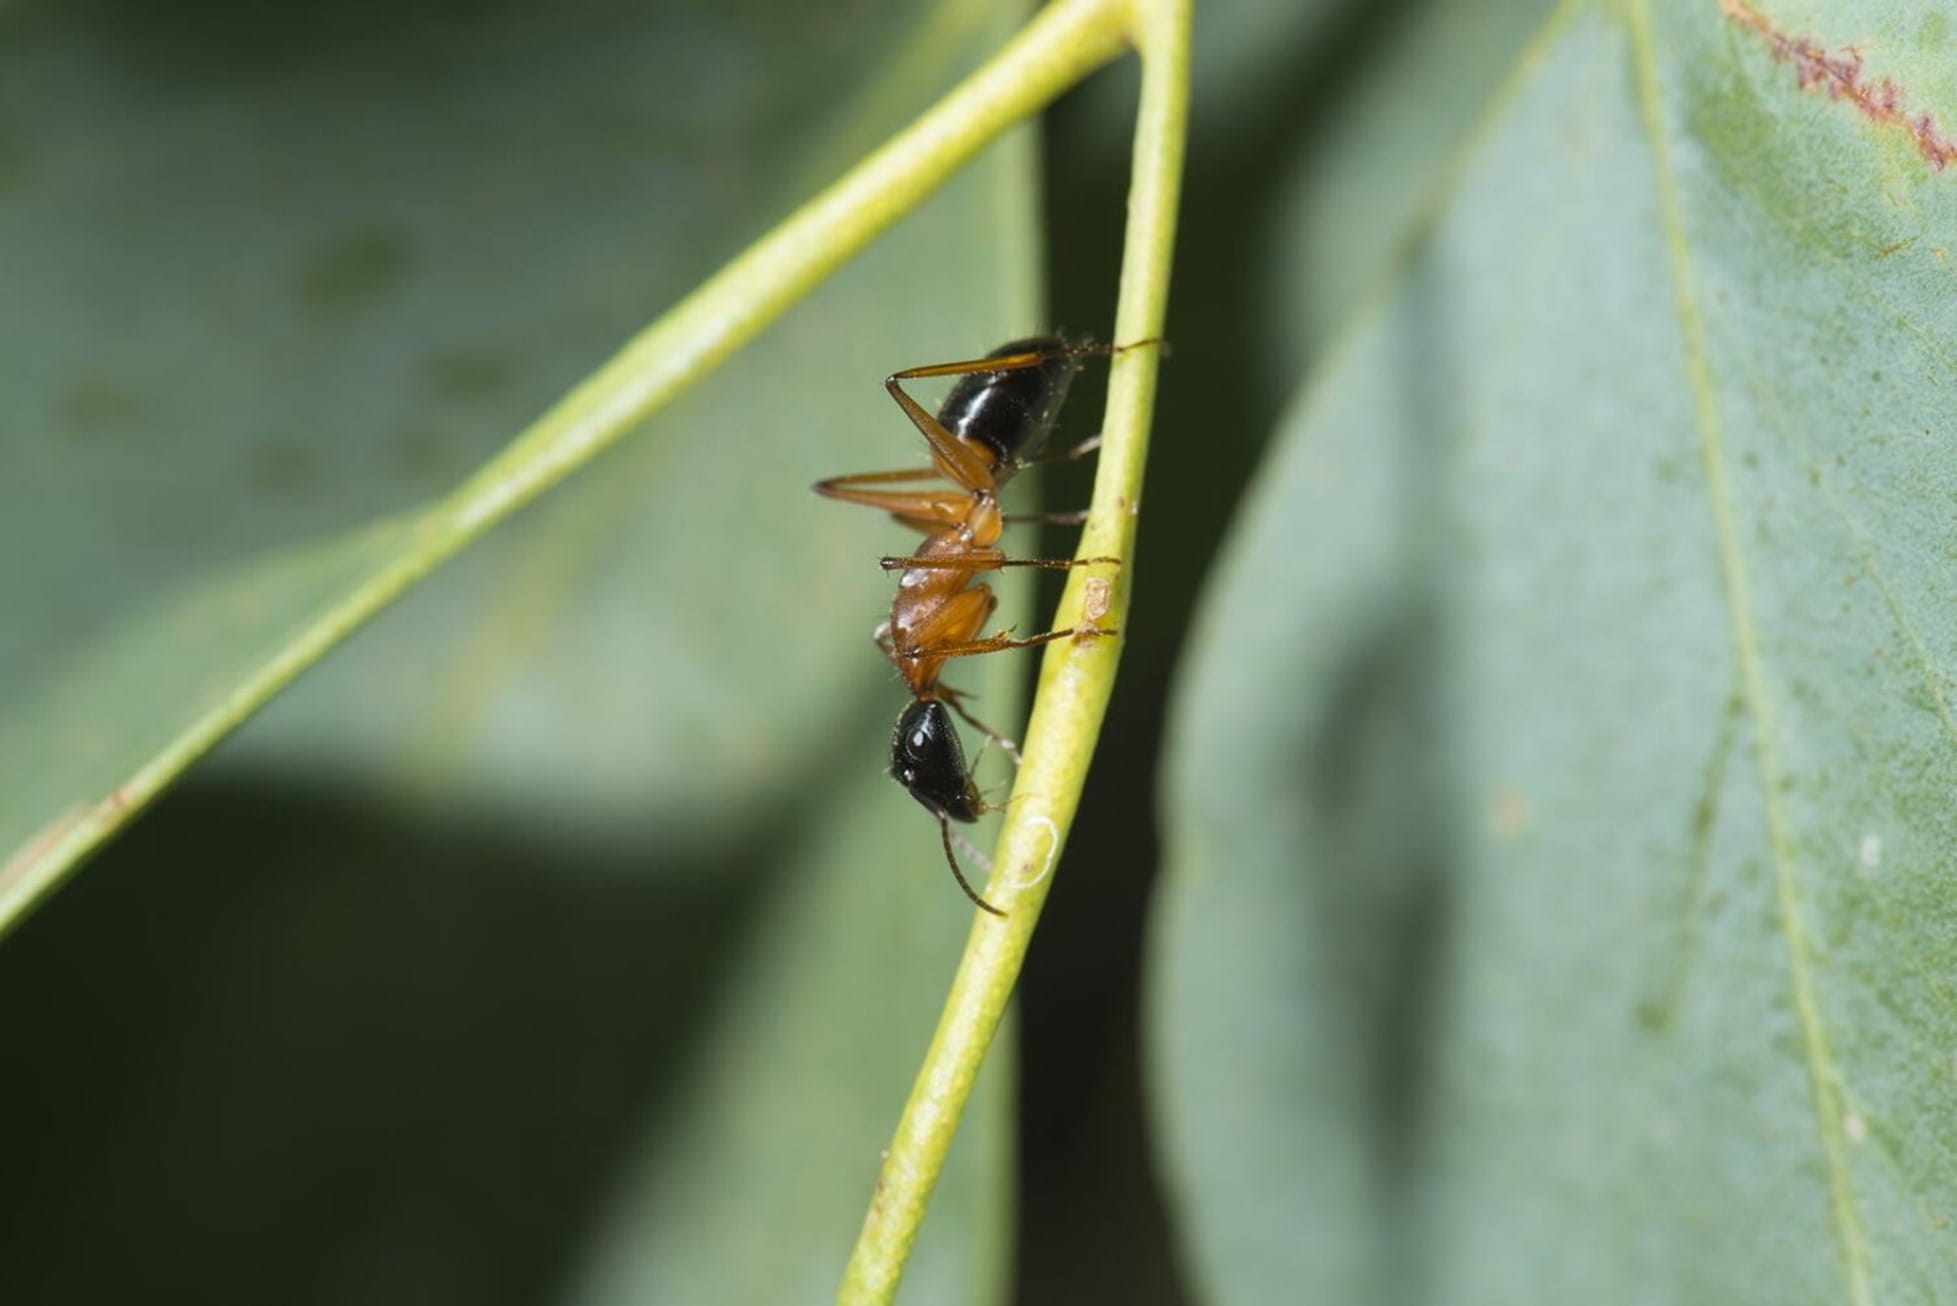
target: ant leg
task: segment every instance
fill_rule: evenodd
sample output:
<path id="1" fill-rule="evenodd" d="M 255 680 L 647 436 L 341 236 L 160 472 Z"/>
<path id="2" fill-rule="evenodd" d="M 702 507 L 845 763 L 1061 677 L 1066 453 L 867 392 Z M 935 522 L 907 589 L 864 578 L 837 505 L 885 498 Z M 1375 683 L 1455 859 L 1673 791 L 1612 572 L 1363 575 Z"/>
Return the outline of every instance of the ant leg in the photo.
<path id="1" fill-rule="evenodd" d="M 816 483 L 813 488 L 819 494 L 830 494 L 833 488 L 877 484 L 891 484 L 934 479 L 941 476 L 939 469 L 931 467 L 860 473 L 828 478 Z"/>
<path id="2" fill-rule="evenodd" d="M 977 444 L 956 436 L 902 388 L 901 381 L 972 373 L 1013 371 L 1038 366 L 1047 360 L 1045 355 L 1035 352 L 995 358 L 970 360 L 905 369 L 886 377 L 885 388 L 917 430 L 924 436 L 943 474 L 970 492 L 992 491 L 997 483 L 990 453 Z"/>
<path id="3" fill-rule="evenodd" d="M 1095 556 L 1084 558 L 1056 559 L 1007 559 L 998 564 L 1002 567 L 1034 567 L 1061 570 L 1082 566 L 1105 565 L 1118 567 L 1123 563 L 1119 557 L 1107 556 Z"/>
<path id="4" fill-rule="evenodd" d="M 1044 453 L 1020 460 L 1021 467 L 1025 467 L 1060 462 L 1077 461 L 1097 451 L 1102 446 L 1102 436 L 1097 434 L 1064 451 Z"/>
<path id="5" fill-rule="evenodd" d="M 894 374 L 896 380 L 922 379 L 974 373 L 1015 371 L 1038 366 L 1055 358 L 1110 357 L 1153 345 L 1162 346 L 1166 354 L 1168 342 L 1165 337 L 1152 336 L 1120 344 L 1104 344 L 1088 341 L 1077 343 L 1055 340 L 1057 347 L 1028 349 L 1020 353 L 909 368 Z"/>
<path id="6" fill-rule="evenodd" d="M 1107 556 L 1066 559 L 1015 559 L 1002 557 L 995 550 L 975 550 L 967 554 L 936 557 L 904 556 L 885 556 L 879 563 L 885 571 L 918 569 L 961 571 L 984 571 L 1014 567 L 1033 567 L 1054 570 L 1063 570 L 1081 566 L 1100 565 L 1121 566 L 1121 559 Z"/>
<path id="7" fill-rule="evenodd" d="M 951 479 L 971 492 L 990 491 L 996 486 L 996 470 L 989 452 L 953 434 L 902 388 L 902 381 L 988 373 L 1004 373 L 1040 367 L 1058 357 L 1070 357 L 1083 354 L 1120 352 L 1100 347 L 1068 345 L 1061 349 L 1028 349 L 1023 352 L 914 367 L 897 371 L 885 379 L 886 390 L 930 445 L 941 469 Z"/>
<path id="8" fill-rule="evenodd" d="M 1065 638 L 1090 639 L 1118 635 L 1119 631 L 1111 628 L 1082 626 L 1060 629 L 1021 639 L 1015 639 L 1003 633 L 977 640 L 906 651 L 900 655 L 910 660 L 950 658 L 981 655 L 999 651 L 1039 646 Z"/>
<path id="9" fill-rule="evenodd" d="M 1029 349 L 1019 353 L 919 366 L 898 371 L 888 378 L 887 384 L 905 380 L 926 379 L 978 373 L 1019 371 L 1040 366 L 1054 358 L 1084 353 L 1110 352 L 1105 347 L 1068 345 L 1064 350 Z"/>
<path id="10" fill-rule="evenodd" d="M 947 527 L 963 524 L 969 511 L 972 496 L 962 491 L 913 489 L 905 490 L 861 488 L 868 486 L 936 477 L 940 473 L 934 468 L 891 472 L 866 473 L 828 479 L 815 484 L 812 489 L 821 496 L 884 510 L 908 525 L 928 533 L 936 533 Z"/>
<path id="11" fill-rule="evenodd" d="M 1089 511 L 1084 509 L 1073 511 L 1026 514 L 1004 514 L 1002 520 L 1007 524 L 1037 524 L 1071 526 L 1083 525 L 1089 518 Z"/>
<path id="12" fill-rule="evenodd" d="M 951 832 L 949 818 L 941 813 L 936 813 L 940 828 L 945 857 L 957 884 L 968 898 L 979 908 L 997 917 L 1004 918 L 1006 913 L 983 899 L 972 887 L 964 875 L 953 852 Z"/>
<path id="13" fill-rule="evenodd" d="M 936 687 L 937 696 L 969 725 L 981 734 L 985 741 L 998 744 L 1017 767 L 1023 760 L 1016 741 L 998 732 L 970 714 L 962 704 L 965 693 L 941 684 Z M 976 757 L 972 765 L 975 771 L 977 764 Z"/>
<path id="14" fill-rule="evenodd" d="M 984 748 L 987 744 L 996 743 L 1016 767 L 1024 763 L 1017 742 L 999 733 L 958 706 L 950 704 L 958 715 L 982 735 L 981 745 L 972 762 L 972 767 L 975 771 Z"/>
<path id="15" fill-rule="evenodd" d="M 1018 460 L 1021 468 L 1053 463 L 1078 461 L 1101 448 L 1102 438 L 1098 433 L 1063 451 L 1045 453 Z M 1003 519 L 1007 524 L 1037 524 L 1075 526 L 1085 524 L 1090 515 L 1087 509 L 1073 511 L 1026 514 L 1004 514 Z"/>
<path id="16" fill-rule="evenodd" d="M 996 472 L 988 452 L 951 432 L 902 388 L 902 381 L 981 373 L 1003 373 L 1039 367 L 1057 357 L 1112 356 L 1152 344 L 1167 345 L 1161 337 L 1152 337 L 1119 345 L 1065 344 L 1059 350 L 1031 349 L 1021 353 L 907 368 L 892 374 L 885 379 L 885 389 L 930 446 L 939 470 L 962 487 L 974 493 L 992 490 L 996 484 Z"/>
<path id="17" fill-rule="evenodd" d="M 895 666 L 901 667 L 897 654 L 895 641 L 890 620 L 885 619 L 872 631 L 872 640 L 886 658 Z"/>

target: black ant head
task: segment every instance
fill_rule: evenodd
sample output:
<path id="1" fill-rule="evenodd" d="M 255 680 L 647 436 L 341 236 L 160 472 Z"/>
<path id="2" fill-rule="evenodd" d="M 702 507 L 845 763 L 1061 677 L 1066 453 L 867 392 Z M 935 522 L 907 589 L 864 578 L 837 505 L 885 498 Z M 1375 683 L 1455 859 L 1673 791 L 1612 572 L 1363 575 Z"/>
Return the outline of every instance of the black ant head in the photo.
<path id="1" fill-rule="evenodd" d="M 968 823 L 976 820 L 986 807 L 966 764 L 961 743 L 944 704 L 934 699 L 919 699 L 909 705 L 898 720 L 891 747 L 891 774 L 918 802 L 937 815 Z"/>

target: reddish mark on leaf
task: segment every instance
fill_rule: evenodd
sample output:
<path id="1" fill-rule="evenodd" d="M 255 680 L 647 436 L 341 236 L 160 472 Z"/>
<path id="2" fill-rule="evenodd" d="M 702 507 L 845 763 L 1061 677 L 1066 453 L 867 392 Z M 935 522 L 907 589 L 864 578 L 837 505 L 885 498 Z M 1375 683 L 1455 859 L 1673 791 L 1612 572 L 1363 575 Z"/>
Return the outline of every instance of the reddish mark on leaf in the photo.
<path id="1" fill-rule="evenodd" d="M 1957 163 L 1957 142 L 1944 135 L 1930 114 L 1908 112 L 1900 89 L 1888 77 L 1872 82 L 1863 77 L 1863 57 L 1852 45 L 1834 54 L 1807 38 L 1789 35 L 1775 28 L 1767 18 L 1741 0 L 1720 0 L 1722 12 L 1766 40 L 1774 60 L 1794 65 L 1801 90 L 1824 90 L 1830 98 L 1849 102 L 1874 122 L 1910 133 L 1924 159 L 1937 171 Z"/>
<path id="2" fill-rule="evenodd" d="M 1531 825 L 1532 813 L 1527 797 L 1514 789 L 1505 788 L 1495 793 L 1490 815 L 1495 832 L 1505 838 L 1513 839 L 1525 834 Z"/>

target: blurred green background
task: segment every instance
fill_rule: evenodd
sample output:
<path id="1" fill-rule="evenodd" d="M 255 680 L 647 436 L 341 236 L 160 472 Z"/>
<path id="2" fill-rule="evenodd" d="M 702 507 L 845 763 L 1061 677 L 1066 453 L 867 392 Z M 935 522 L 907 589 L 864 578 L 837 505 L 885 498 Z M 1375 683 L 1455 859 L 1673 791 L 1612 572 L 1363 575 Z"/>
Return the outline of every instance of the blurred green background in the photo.
<path id="1" fill-rule="evenodd" d="M 1754 10 L 1701 2 L 1200 4 L 1186 200 L 1122 673 L 1090 786 L 1019 995 L 924 1228 L 906 1302 L 1933 1302 L 1957 1295 L 1949 821 L 1957 619 L 1949 615 L 1952 182 L 1899 124 L 1818 92 L 1803 58 L 1834 57 L 1938 122 L 1957 122 L 1957 68 L 1935 3 Z M 894 526 L 807 493 L 818 477 L 916 461 L 881 376 L 1052 327 L 1106 338 L 1117 268 L 1136 70 L 1123 63 L 1007 139 L 698 389 L 364 629 L 211 756 L 0 946 L 0 1302 L 765 1302 L 829 1299 L 968 922 L 927 820 L 881 772 L 902 689 L 871 648 Z M 0 828 L 17 841 L 124 773 L 521 427 L 641 326 L 995 50 L 1022 14 L 977 0 L 818 5 L 437 0 L 339 5 L 12 0 L 0 27 Z M 1030 660 L 960 670 L 990 718 L 1019 721 Z M 1021 487 L 1041 507 L 1084 503 L 1084 466 Z M 1059 438 L 1093 433 L 1102 381 L 1090 368 Z M 1001 615 L 1033 629 L 1054 597 L 1023 586 Z"/>

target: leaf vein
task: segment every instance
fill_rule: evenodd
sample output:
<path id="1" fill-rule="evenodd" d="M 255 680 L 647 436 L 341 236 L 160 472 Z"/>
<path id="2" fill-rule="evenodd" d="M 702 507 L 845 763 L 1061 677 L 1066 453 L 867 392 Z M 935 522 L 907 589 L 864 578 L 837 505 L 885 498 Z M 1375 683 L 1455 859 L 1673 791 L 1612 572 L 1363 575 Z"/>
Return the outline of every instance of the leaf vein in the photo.
<path id="1" fill-rule="evenodd" d="M 1909 647 L 1911 665 L 1918 674 L 1942 729 L 1952 742 L 1957 742 L 1957 714 L 1953 714 L 1941 666 L 1878 562 L 1869 532 L 1823 478 L 1816 489 L 1821 502 L 1846 531 L 1855 560 L 1872 582 L 1896 630 Z M 1757 403 L 1767 416 L 1775 433 L 1813 468 L 1821 464 L 1797 424 L 1790 419 L 1776 387 L 1756 367 L 1745 368 Z"/>
<path id="2" fill-rule="evenodd" d="M 1828 1173 L 1831 1212 L 1840 1244 L 1849 1299 L 1858 1306 L 1871 1303 L 1864 1239 L 1848 1169 L 1838 1079 L 1816 999 L 1801 897 L 1794 869 L 1792 843 L 1781 798 L 1782 767 L 1775 746 L 1776 734 L 1751 604 L 1746 561 L 1739 542 L 1735 508 L 1726 476 L 1724 438 L 1686 241 L 1683 203 L 1673 168 L 1660 94 L 1648 0 L 1631 0 L 1629 12 L 1639 109 L 1652 150 L 1658 196 L 1674 286 L 1674 302 L 1702 455 L 1743 694 L 1754 727 L 1756 764 L 1760 772 L 1768 842 L 1792 985 L 1791 997 L 1803 1040 L 1818 1129 Z"/>

